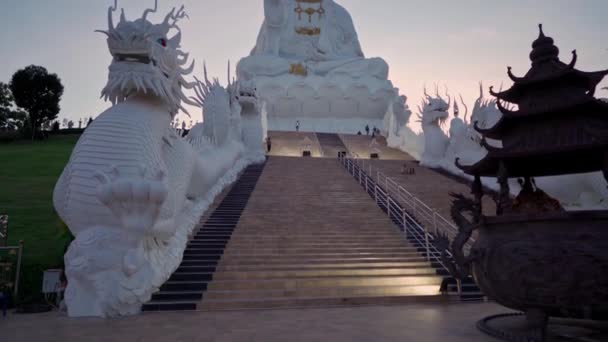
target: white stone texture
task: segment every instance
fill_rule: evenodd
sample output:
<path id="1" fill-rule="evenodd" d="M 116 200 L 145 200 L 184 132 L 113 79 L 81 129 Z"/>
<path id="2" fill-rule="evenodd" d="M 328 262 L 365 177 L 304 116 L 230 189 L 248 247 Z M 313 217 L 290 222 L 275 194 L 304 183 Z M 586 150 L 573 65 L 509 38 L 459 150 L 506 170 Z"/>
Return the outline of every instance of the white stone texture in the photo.
<path id="1" fill-rule="evenodd" d="M 75 237 L 65 257 L 68 285 L 65 297 L 68 313 L 72 317 L 93 316 L 108 317 L 137 314 L 140 309 L 179 266 L 189 237 L 200 217 L 223 188 L 235 180 L 239 172 L 250 163 L 263 161 L 260 154 L 248 153 L 241 140 L 239 113 L 232 113 L 229 91 L 216 84 L 204 99 L 187 99 L 190 104 L 210 105 L 205 110 L 207 116 L 214 118 L 208 128 L 196 128 L 187 139 L 182 139 L 170 125 L 173 115 L 186 98 L 180 87 L 195 88 L 197 84 L 185 82 L 182 77 L 192 70 L 180 68 L 186 63 L 187 55 L 177 50 L 181 34 L 169 39 L 165 34 L 185 15 L 182 10 L 170 12 L 162 24 L 153 25 L 145 18 L 155 10 L 147 10 L 140 19 L 130 22 L 122 14 L 120 23 L 114 28 L 112 17 L 116 7 L 116 3 L 109 11 L 108 44 L 113 57 L 108 84 L 102 93 L 115 104 L 100 115 L 87 129 L 78 142 L 54 190 L 54 206 Z"/>
<path id="2" fill-rule="evenodd" d="M 333 0 L 325 0 L 321 3 L 299 2 L 295 0 L 264 0 L 265 20 L 260 30 L 256 45 L 249 56 L 242 59 L 236 68 L 240 82 L 256 89 L 261 100 L 267 103 L 268 130 L 294 130 L 296 121 L 300 121 L 302 131 L 336 132 L 353 133 L 368 125 L 380 127 L 388 106 L 398 100 L 398 91 L 388 79 L 388 64 L 380 58 L 365 58 L 350 14 Z M 296 65 L 301 70 L 292 70 Z M 313 11 L 311 15 L 307 14 L 308 10 Z"/>

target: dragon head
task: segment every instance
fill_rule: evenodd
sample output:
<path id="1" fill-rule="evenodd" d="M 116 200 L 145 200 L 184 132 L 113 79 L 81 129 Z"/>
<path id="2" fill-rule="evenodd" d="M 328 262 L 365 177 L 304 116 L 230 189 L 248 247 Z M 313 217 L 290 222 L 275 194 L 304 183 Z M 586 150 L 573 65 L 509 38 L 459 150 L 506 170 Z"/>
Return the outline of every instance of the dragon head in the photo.
<path id="1" fill-rule="evenodd" d="M 236 93 L 237 85 L 234 83 L 230 83 L 230 76 L 228 85 L 225 89 L 216 78 L 212 82 L 208 79 L 206 67 L 204 69 L 204 80 L 201 81 L 195 77 L 197 83 L 194 89 L 197 96 L 192 98 L 197 105 L 203 108 L 203 125 L 202 134 L 218 145 L 222 145 L 226 141 L 233 135 L 236 126 L 240 127 L 240 116 L 241 112 Z"/>
<path id="2" fill-rule="evenodd" d="M 449 110 L 451 106 L 451 98 L 446 89 L 446 95 L 448 99 L 447 103 L 439 94 L 438 89 L 436 89 L 436 96 L 434 97 L 427 94 L 426 87 L 424 91 L 425 98 L 422 99 L 422 105 L 418 106 L 419 112 L 419 121 L 424 125 L 430 125 L 443 126 L 448 118 L 449 116 Z"/>
<path id="3" fill-rule="evenodd" d="M 252 107 L 256 109 L 256 112 L 259 104 L 258 99 L 257 89 L 253 81 L 241 81 L 233 83 L 234 89 L 234 94 L 237 100 L 241 107 Z"/>
<path id="4" fill-rule="evenodd" d="M 147 18 L 150 13 L 156 13 L 159 0 L 155 0 L 155 8 L 145 10 L 141 18 L 133 21 L 128 21 L 123 8 L 118 25 L 114 25 L 114 13 L 117 9 L 117 0 L 108 10 L 108 31 L 97 30 L 107 36 L 107 44 L 113 59 L 109 69 L 109 78 L 101 96 L 115 104 L 139 93 L 152 94 L 163 99 L 172 115 L 176 114 L 180 109 L 187 113 L 181 102 L 196 105 L 182 92 L 182 87 L 192 88 L 193 84 L 186 82 L 183 77 L 193 72 L 194 62 L 187 68 L 188 55 L 180 50 L 181 31 L 176 22 L 187 16 L 183 6 L 178 10 L 174 9 L 167 14 L 163 22 L 159 24 L 152 24 Z M 172 30 L 178 31 L 173 37 L 168 36 Z"/>
<path id="5" fill-rule="evenodd" d="M 489 128 L 493 125 L 499 120 L 502 115 L 497 106 L 497 99 L 485 99 L 483 91 L 483 85 L 484 84 L 480 83 L 480 96 L 476 101 L 472 112 L 471 121 L 471 125 L 477 123 L 477 126 L 481 128 Z"/>

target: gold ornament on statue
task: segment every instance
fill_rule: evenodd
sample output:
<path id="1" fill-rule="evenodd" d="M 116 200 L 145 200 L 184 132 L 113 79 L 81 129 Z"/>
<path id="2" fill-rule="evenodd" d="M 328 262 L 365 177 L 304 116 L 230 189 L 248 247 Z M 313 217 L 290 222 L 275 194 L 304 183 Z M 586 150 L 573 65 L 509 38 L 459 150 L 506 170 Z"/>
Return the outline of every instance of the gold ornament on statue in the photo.
<path id="1" fill-rule="evenodd" d="M 294 10 L 294 12 L 298 14 L 298 20 L 302 20 L 302 13 L 306 13 L 308 16 L 308 22 L 311 23 L 312 21 L 312 17 L 316 12 L 319 16 L 319 21 L 321 18 L 325 13 L 325 9 L 324 9 L 322 4 L 322 0 L 296 0 L 297 4 L 297 6 Z M 318 3 L 320 8 L 316 9 L 309 7 L 305 9 L 302 8 L 301 3 L 314 4 Z"/>
<path id="2" fill-rule="evenodd" d="M 296 28 L 295 31 L 296 33 L 301 35 L 316 36 L 321 34 L 321 29 L 319 28 L 311 28 L 299 27 L 301 28 Z"/>
<path id="3" fill-rule="evenodd" d="M 307 76 L 307 70 L 305 66 L 300 63 L 296 63 L 298 64 L 291 64 L 289 73 L 295 75 L 303 76 Z"/>

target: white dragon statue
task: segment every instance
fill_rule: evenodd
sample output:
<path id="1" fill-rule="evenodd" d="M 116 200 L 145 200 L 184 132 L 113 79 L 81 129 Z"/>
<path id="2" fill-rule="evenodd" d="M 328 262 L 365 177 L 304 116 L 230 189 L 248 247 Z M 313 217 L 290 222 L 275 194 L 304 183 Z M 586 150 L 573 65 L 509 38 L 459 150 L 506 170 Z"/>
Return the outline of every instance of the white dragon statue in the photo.
<path id="1" fill-rule="evenodd" d="M 193 99 L 198 105 L 204 109 L 203 114 L 203 122 L 196 125 L 191 129 L 187 137 L 190 142 L 194 144 L 200 144 L 199 140 L 202 138 L 214 146 L 220 147 L 235 139 L 240 140 L 242 127 L 241 120 L 241 107 L 238 100 L 237 92 L 238 82 L 231 83 L 230 74 L 228 72 L 228 84 L 227 88 L 222 87 L 218 79 L 214 79 L 212 83 L 208 78 L 206 66 L 204 68 L 204 82 L 197 79 L 197 85 L 194 89 L 197 95 L 197 99 Z M 230 70 L 230 63 L 227 68 Z"/>
<path id="2" fill-rule="evenodd" d="M 455 166 L 455 160 L 459 159 L 460 163 L 467 165 L 473 164 L 480 160 L 487 154 L 487 150 L 481 145 L 481 136 L 475 128 L 476 125 L 481 128 L 490 127 L 496 123 L 502 115 L 496 105 L 496 99 L 484 99 L 483 86 L 480 82 L 480 96 L 475 102 L 472 113 L 470 122 L 467 121 L 468 109 L 464 100 L 460 97 L 461 102 L 465 109 L 464 120 L 459 118 L 458 108 L 455 101 L 455 117 L 452 121 L 450 129 L 450 142 L 444 160 L 443 168 L 455 174 L 464 175 L 461 170 Z"/>
<path id="3" fill-rule="evenodd" d="M 476 124 L 480 128 L 489 128 L 495 125 L 500 119 L 502 115 L 497 106 L 497 102 L 496 98 L 486 99 L 484 93 L 483 88 L 483 84 L 484 83 L 480 82 L 480 96 L 475 102 L 472 113 L 471 120 L 469 124 L 469 128 L 473 129 Z M 481 136 L 477 133 L 479 141 L 481 141 Z"/>
<path id="4" fill-rule="evenodd" d="M 570 210 L 585 209 L 604 209 L 608 207 L 608 189 L 604 186 L 605 182 L 602 173 L 598 173 L 536 178 L 536 184 L 551 196 L 559 200 L 561 204 Z M 495 125 L 500 119 L 502 115 L 497 106 L 496 98 L 485 99 L 483 91 L 483 86 L 480 82 L 480 95 L 475 103 L 472 113 L 471 121 L 468 125 L 464 139 L 451 139 L 443 168 L 450 172 L 462 175 L 462 172 L 454 167 L 454 157 L 459 158 L 461 164 L 470 165 L 480 160 L 487 154 L 487 150 L 480 144 L 482 137 L 474 127 L 489 128 Z M 522 189 L 516 180 L 512 180 L 511 186 L 514 196 Z M 495 188 L 495 184 L 493 180 L 481 179 L 487 187 Z M 488 141 L 494 146 L 501 142 Z M 455 150 L 452 154 L 451 150 Z"/>
<path id="5" fill-rule="evenodd" d="M 119 22 L 115 27 L 113 17 L 118 5 L 116 0 L 108 11 L 108 29 L 101 32 L 107 35 L 107 44 L 113 59 L 109 69 L 109 79 L 101 94 L 113 104 L 93 122 L 79 140 L 55 188 L 53 196 L 54 206 L 75 237 L 65 256 L 68 285 L 65 296 L 68 315 L 74 317 L 91 316 L 106 317 L 136 314 L 179 265 L 190 234 L 204 211 L 224 186 L 236 178 L 239 171 L 252 161 L 239 157 L 244 149 L 239 141 L 221 141 L 222 146 L 234 146 L 222 153 L 193 145 L 179 136 L 169 124 L 183 103 L 204 106 L 208 103 L 231 103 L 217 85 L 203 96 L 199 91 L 209 85 L 185 81 L 184 76 L 192 72 L 194 65 L 186 67 L 188 55 L 180 50 L 181 32 L 176 22 L 187 16 L 183 8 L 173 9 L 160 24 L 153 24 L 146 18 L 157 11 L 158 1 L 153 9 L 147 9 L 141 18 L 130 22 L 122 11 Z M 190 98 L 183 92 L 183 88 L 196 90 L 200 99 Z M 202 141 L 191 134 L 189 141 Z M 169 38 L 171 31 L 178 32 Z M 218 130 L 226 129 L 220 124 Z"/>
<path id="6" fill-rule="evenodd" d="M 448 102 L 440 96 L 436 86 L 436 97 L 428 95 L 425 87 L 424 91 L 425 97 L 423 100 L 422 105 L 418 107 L 419 111 L 418 117 L 421 124 L 424 135 L 424 148 L 422 153 L 420 162 L 422 166 L 433 168 L 441 167 L 449 142 L 449 138 L 442 129 L 449 115 L 448 111 L 451 106 L 451 99 L 448 94 Z"/>

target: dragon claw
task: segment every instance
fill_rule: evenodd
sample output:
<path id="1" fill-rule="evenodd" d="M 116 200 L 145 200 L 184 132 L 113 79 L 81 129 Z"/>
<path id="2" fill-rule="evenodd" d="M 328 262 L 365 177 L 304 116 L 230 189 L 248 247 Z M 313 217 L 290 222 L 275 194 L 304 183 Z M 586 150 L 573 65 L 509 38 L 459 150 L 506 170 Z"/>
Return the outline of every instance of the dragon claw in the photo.
<path id="1" fill-rule="evenodd" d="M 107 206 L 118 219 L 124 228 L 130 231 L 137 232 L 144 234 L 152 229 L 157 221 L 162 205 L 165 201 L 168 194 L 168 190 L 164 182 L 165 174 L 162 170 L 155 172 L 153 177 L 147 177 L 151 174 L 146 168 L 140 168 L 135 176 L 126 175 L 122 175 L 118 168 L 113 168 L 109 175 L 100 173 L 94 176 L 101 182 L 98 188 L 97 197 L 101 203 Z"/>

